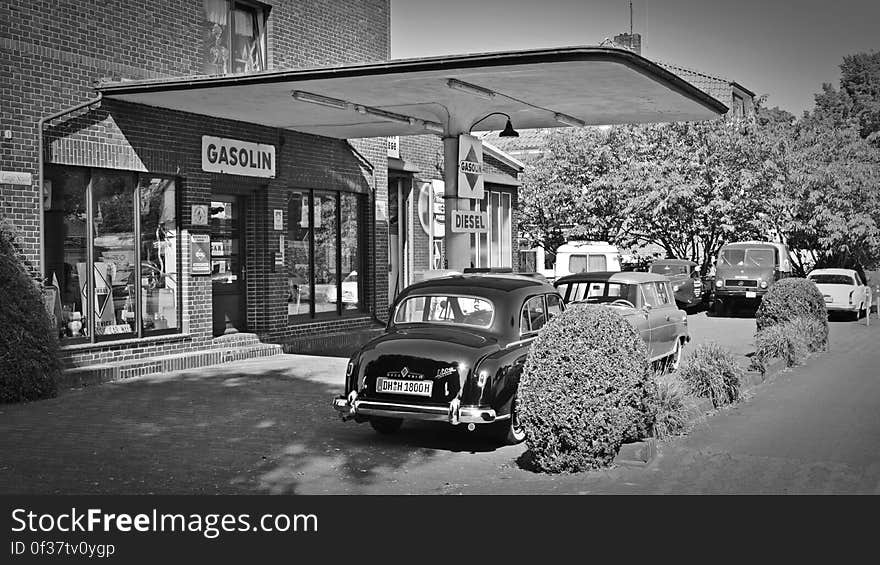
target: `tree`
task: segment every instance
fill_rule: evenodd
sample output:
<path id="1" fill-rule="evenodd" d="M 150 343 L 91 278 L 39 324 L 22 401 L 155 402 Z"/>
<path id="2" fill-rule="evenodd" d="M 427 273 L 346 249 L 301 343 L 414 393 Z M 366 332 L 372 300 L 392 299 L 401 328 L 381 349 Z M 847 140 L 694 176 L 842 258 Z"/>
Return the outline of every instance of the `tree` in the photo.
<path id="1" fill-rule="evenodd" d="M 797 256 L 808 256 L 815 266 L 854 267 L 872 267 L 880 263 L 880 150 L 863 138 L 857 125 L 835 126 L 826 121 L 805 120 L 792 129 L 790 140 L 785 143 L 785 179 L 776 195 L 771 209 L 780 220 L 779 229 L 793 250 L 798 251 L 795 258 L 802 272 L 809 266 Z"/>
<path id="2" fill-rule="evenodd" d="M 842 127 L 854 124 L 862 138 L 870 138 L 880 144 L 880 138 L 876 135 L 880 130 L 880 52 L 870 52 L 846 56 L 840 66 L 841 72 L 839 90 L 826 83 L 822 85 L 823 92 L 816 95 L 816 105 L 808 120 L 816 122 L 826 122 L 833 126 Z"/>
<path id="3" fill-rule="evenodd" d="M 611 152 L 604 133 L 593 129 L 565 129 L 548 136 L 546 149 L 541 157 L 527 166 L 520 192 L 521 228 L 528 237 L 551 253 L 570 237 L 597 240 L 614 241 L 619 237 L 626 223 L 625 208 L 628 196 L 601 181 L 620 166 L 620 155 Z"/>

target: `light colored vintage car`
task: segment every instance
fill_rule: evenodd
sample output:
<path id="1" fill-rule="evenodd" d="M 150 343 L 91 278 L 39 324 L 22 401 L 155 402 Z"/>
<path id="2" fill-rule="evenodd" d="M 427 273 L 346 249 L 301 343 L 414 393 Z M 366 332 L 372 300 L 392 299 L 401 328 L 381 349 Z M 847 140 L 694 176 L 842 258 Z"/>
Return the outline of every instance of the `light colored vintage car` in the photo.
<path id="1" fill-rule="evenodd" d="M 827 269 L 814 269 L 807 275 L 807 279 L 815 283 L 817 287 L 824 297 L 826 308 L 829 312 L 841 312 L 846 313 L 858 319 L 866 312 L 872 303 L 872 294 L 871 289 L 859 273 L 852 269 L 825 268 Z"/>
<path id="2" fill-rule="evenodd" d="M 605 304 L 619 313 L 637 329 L 647 345 L 650 362 L 665 364 L 667 370 L 674 371 L 680 366 L 683 346 L 690 340 L 687 322 L 687 314 L 677 307 L 670 281 L 666 276 L 653 273 L 637 272 L 592 272 L 566 276 L 556 280 L 554 284 L 566 304 L 587 303 Z"/>

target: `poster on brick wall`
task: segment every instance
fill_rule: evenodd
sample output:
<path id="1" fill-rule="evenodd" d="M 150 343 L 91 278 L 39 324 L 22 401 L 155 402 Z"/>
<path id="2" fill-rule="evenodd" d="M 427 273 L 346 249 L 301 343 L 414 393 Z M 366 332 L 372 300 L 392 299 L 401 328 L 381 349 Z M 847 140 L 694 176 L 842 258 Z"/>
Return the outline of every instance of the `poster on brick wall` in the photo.
<path id="1" fill-rule="evenodd" d="M 196 275 L 207 275 L 211 274 L 211 250 L 210 235 L 204 234 L 191 234 L 191 274 Z"/>

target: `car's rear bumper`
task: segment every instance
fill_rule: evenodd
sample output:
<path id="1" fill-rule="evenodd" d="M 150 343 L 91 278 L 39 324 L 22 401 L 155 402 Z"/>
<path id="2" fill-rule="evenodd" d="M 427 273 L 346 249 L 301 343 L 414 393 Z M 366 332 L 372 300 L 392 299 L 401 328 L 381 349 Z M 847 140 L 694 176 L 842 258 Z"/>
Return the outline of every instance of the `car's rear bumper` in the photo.
<path id="1" fill-rule="evenodd" d="M 467 424 L 488 424 L 509 418 L 506 414 L 499 417 L 494 409 L 485 407 L 462 406 L 457 398 L 445 406 L 412 404 L 406 403 L 359 399 L 354 391 L 347 398 L 342 396 L 336 398 L 333 402 L 333 408 L 340 413 L 343 420 L 352 419 L 361 419 L 373 416 L 445 422 L 455 425 L 460 423 Z"/>
<path id="2" fill-rule="evenodd" d="M 853 312 L 859 310 L 859 304 L 855 304 L 829 303 L 826 302 L 826 310 L 831 311 L 838 311 Z"/>

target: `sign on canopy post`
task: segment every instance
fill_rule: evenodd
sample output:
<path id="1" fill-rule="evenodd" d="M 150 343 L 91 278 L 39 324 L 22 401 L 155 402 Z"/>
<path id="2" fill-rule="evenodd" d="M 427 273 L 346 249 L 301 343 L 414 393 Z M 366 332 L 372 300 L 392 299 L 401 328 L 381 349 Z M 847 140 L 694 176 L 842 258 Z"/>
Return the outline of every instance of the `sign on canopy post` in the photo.
<path id="1" fill-rule="evenodd" d="M 472 266 L 471 260 L 473 253 L 471 242 L 471 234 L 487 233 L 487 214 L 480 211 L 479 203 L 484 197 L 484 164 L 481 140 L 468 134 L 444 137 L 445 222 L 448 227 L 445 234 L 446 262 L 448 269 L 462 270 Z"/>

